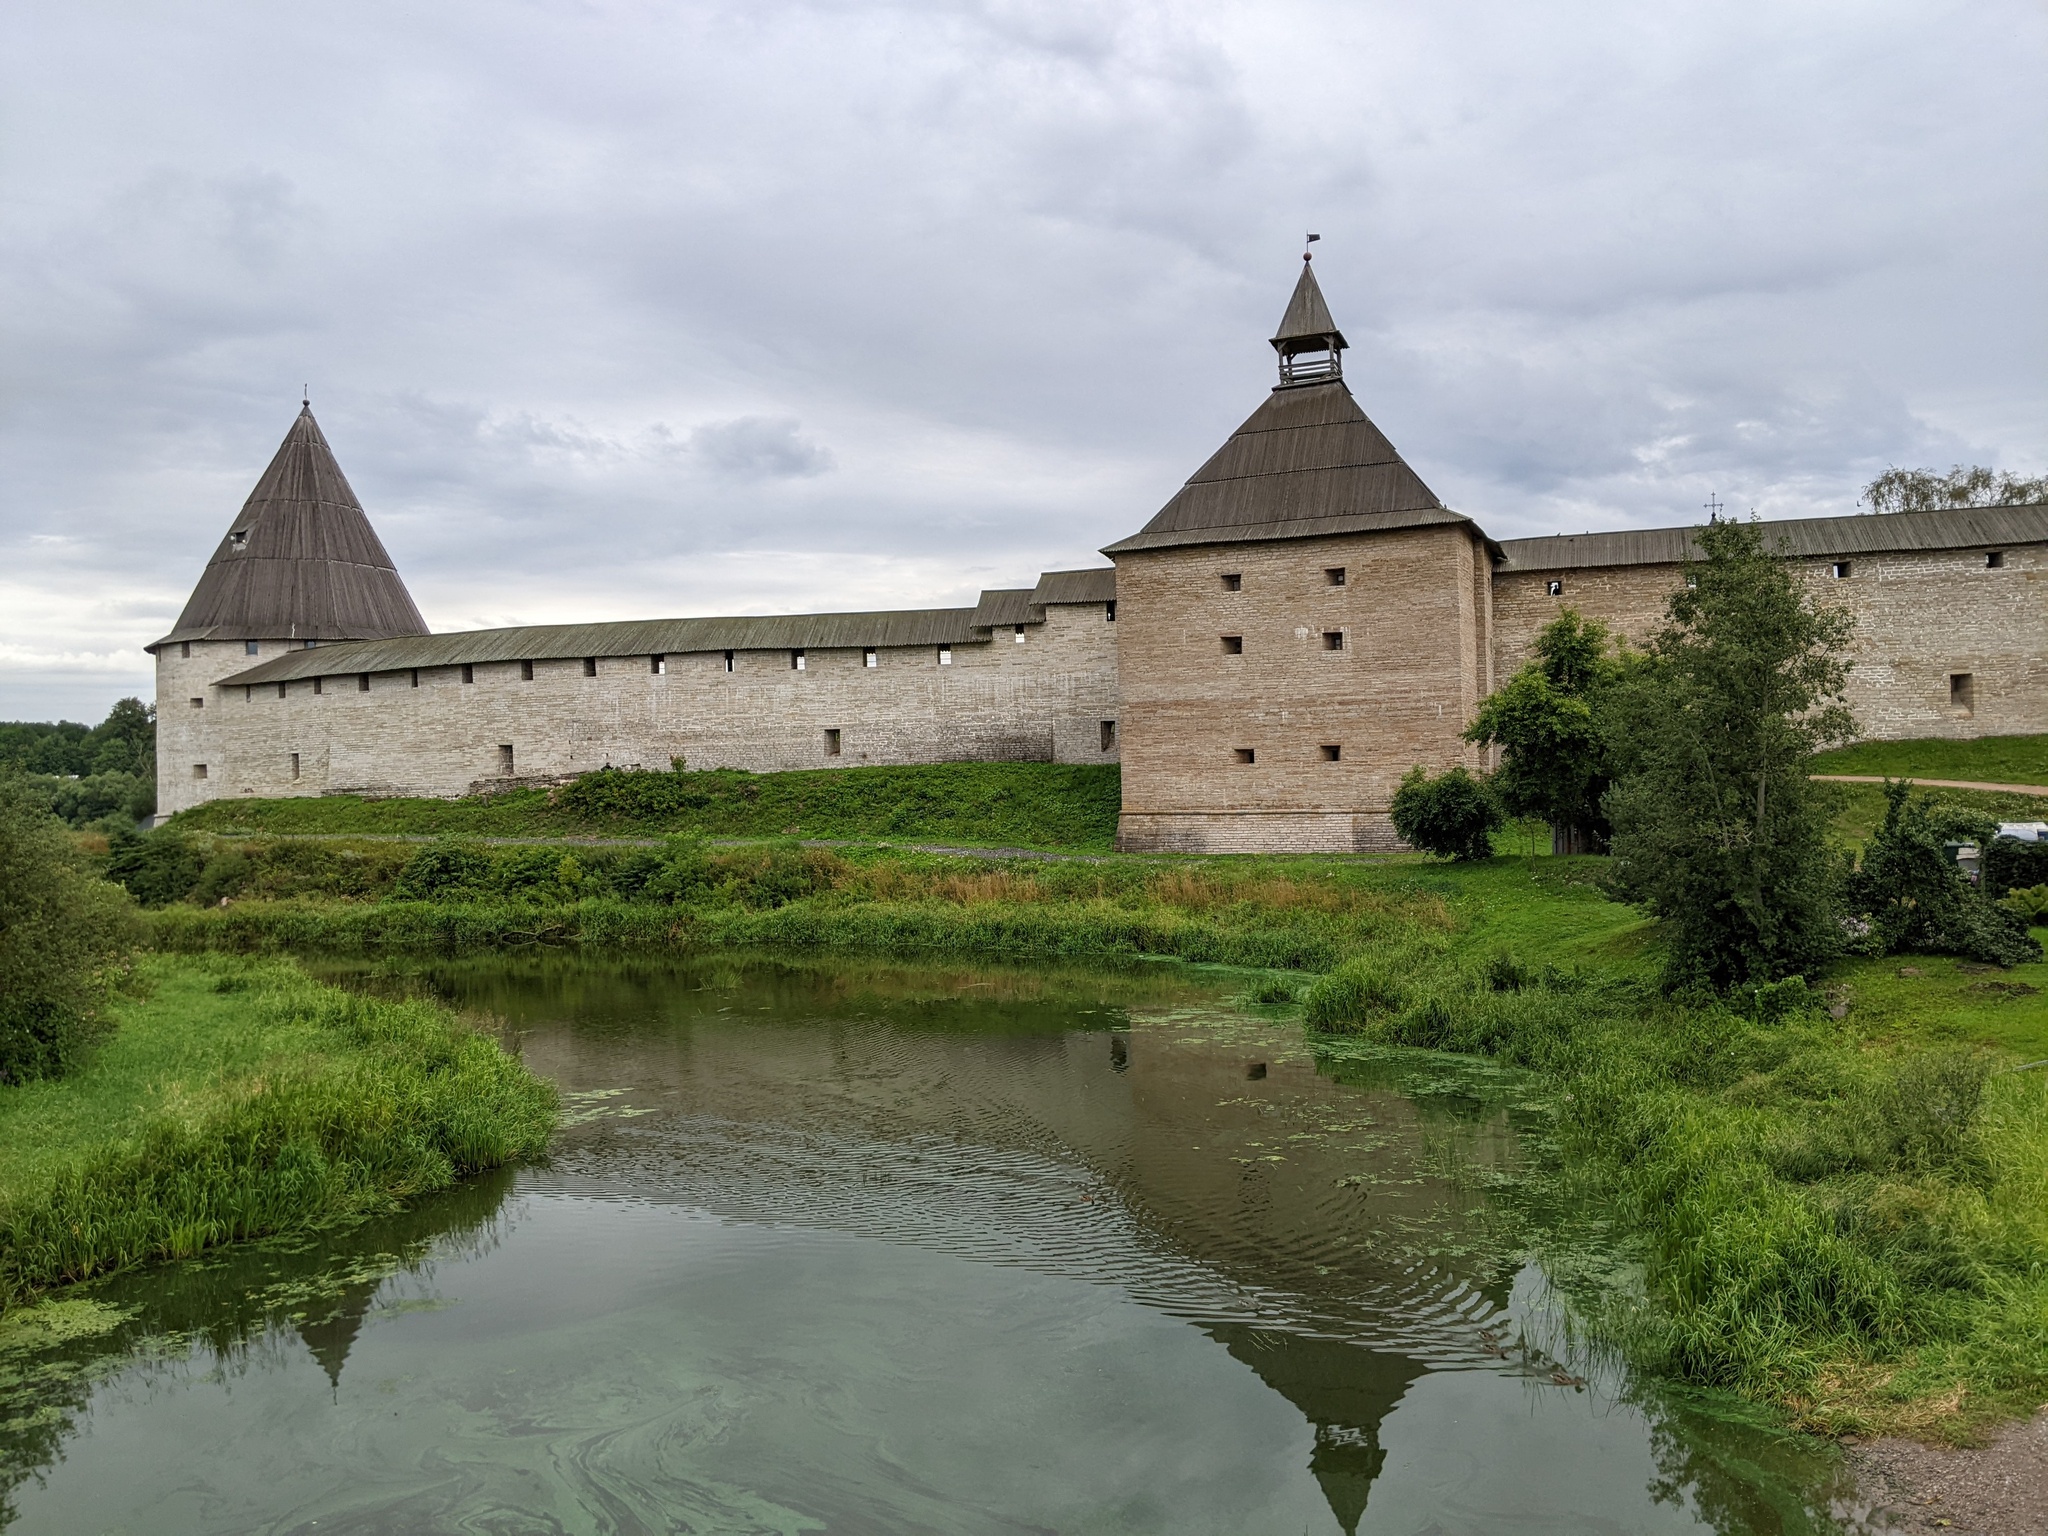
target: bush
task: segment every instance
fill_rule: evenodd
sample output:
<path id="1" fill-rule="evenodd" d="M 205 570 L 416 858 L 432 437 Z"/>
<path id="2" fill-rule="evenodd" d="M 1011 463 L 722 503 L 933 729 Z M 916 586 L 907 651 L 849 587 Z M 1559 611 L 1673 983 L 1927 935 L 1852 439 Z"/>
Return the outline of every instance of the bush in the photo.
<path id="1" fill-rule="evenodd" d="M 0 1082 L 12 1083 L 60 1075 L 74 1065 L 104 1029 L 104 1009 L 113 984 L 124 968 L 140 933 L 130 901 L 118 888 L 88 874 L 66 831 L 42 806 L 18 773 L 0 773 Z"/>
<path id="2" fill-rule="evenodd" d="M 1421 851 L 1456 860 L 1489 858 L 1492 854 L 1491 833 L 1503 823 L 1503 813 L 1488 785 L 1470 776 L 1463 767 L 1455 767 L 1433 780 L 1418 766 L 1405 775 L 1391 804 L 1391 817 L 1398 836 Z"/>
<path id="3" fill-rule="evenodd" d="M 2024 916 L 1990 901 L 1966 880 L 1942 844 L 1953 830 L 1927 796 L 1913 796 L 1908 781 L 1886 782 L 1887 811 L 1848 887 L 1851 904 L 1867 916 L 1887 952 L 1904 950 L 1960 954 L 1985 962 L 2008 966 L 2041 958 L 2041 947 L 2027 934 Z"/>
<path id="4" fill-rule="evenodd" d="M 443 841 L 428 845 L 408 861 L 395 880 L 391 895 L 404 900 L 429 900 L 485 894 L 496 884 L 496 867 L 489 853 L 463 842 Z"/>
<path id="5" fill-rule="evenodd" d="M 163 829 L 144 835 L 115 830 L 110 836 L 106 877 L 125 888 L 143 907 L 157 908 L 185 899 L 197 885 L 204 863 L 194 839 L 179 831 Z"/>
<path id="6" fill-rule="evenodd" d="M 1990 896 L 1996 898 L 2015 888 L 2032 888 L 2048 883 L 2048 841 L 2024 841 L 2011 837 L 1993 837 L 1983 845 L 1982 875 L 1984 891 Z"/>
<path id="7" fill-rule="evenodd" d="M 2048 883 L 2025 889 L 2015 889 L 2008 891 L 1999 904 L 2007 910 L 2016 913 L 2024 921 L 2030 924 L 2048 924 Z"/>

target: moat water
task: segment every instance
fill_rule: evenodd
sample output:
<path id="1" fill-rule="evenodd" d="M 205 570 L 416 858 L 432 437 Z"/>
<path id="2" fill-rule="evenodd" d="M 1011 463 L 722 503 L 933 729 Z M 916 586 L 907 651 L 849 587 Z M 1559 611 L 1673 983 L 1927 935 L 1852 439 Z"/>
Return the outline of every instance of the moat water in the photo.
<path id="1" fill-rule="evenodd" d="M 530 1064 L 562 1085 L 570 1119 L 548 1166 L 506 1172 L 339 1237 L 251 1246 L 108 1282 L 90 1294 L 128 1316 L 114 1331 L 0 1358 L 0 1483 L 13 1533 L 885 1533 L 1770 1532 L 1837 1529 L 1836 1463 L 1810 1446 L 1661 1395 L 1565 1341 L 1542 1271 L 1515 1258 L 1540 1107 L 1512 1077 L 1426 1055 L 1314 1059 L 1296 1022 L 1233 1005 L 1228 978 L 770 961 L 637 964 L 554 956 L 345 977 L 378 988 L 424 987 L 496 1019 Z"/>

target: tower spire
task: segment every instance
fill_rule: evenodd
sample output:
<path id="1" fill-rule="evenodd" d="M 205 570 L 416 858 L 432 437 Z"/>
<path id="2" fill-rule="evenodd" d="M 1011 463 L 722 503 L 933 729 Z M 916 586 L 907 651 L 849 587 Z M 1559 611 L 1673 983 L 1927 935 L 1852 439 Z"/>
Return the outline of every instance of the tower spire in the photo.
<path id="1" fill-rule="evenodd" d="M 1332 317 L 1314 275 L 1309 252 L 1305 251 L 1301 272 L 1277 332 L 1270 342 L 1278 355 L 1280 386 L 1284 387 L 1342 379 L 1341 352 L 1349 346 Z"/>

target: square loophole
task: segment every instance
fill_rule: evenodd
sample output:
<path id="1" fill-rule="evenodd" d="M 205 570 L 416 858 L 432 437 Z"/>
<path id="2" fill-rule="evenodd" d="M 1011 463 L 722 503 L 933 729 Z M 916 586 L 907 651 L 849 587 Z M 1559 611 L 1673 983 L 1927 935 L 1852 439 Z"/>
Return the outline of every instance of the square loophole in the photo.
<path id="1" fill-rule="evenodd" d="M 1325 568 L 1324 574 L 1327 586 L 1340 587 L 1347 585 L 1347 572 L 1346 567 L 1337 567 Z"/>
<path id="2" fill-rule="evenodd" d="M 1242 573 L 1223 573 L 1220 578 L 1223 590 L 1227 592 L 1238 592 L 1242 590 Z"/>
<path id="3" fill-rule="evenodd" d="M 1341 651 L 1345 649 L 1345 634 L 1342 630 L 1323 631 L 1322 640 L 1323 648 L 1327 651 Z"/>
<path id="4" fill-rule="evenodd" d="M 1320 760 L 1327 762 L 1337 762 L 1341 760 L 1342 754 L 1341 744 L 1324 744 L 1319 747 Z"/>
<path id="5" fill-rule="evenodd" d="M 1974 675 L 1970 673 L 1955 673 L 1949 675 L 1949 700 L 1951 707 L 1967 712 L 1973 711 L 1975 691 Z"/>
<path id="6" fill-rule="evenodd" d="M 1250 747 L 1239 747 L 1232 749 L 1233 761 L 1238 764 L 1245 765 L 1255 764 L 1255 749 Z"/>
<path id="7" fill-rule="evenodd" d="M 1241 655 L 1244 649 L 1243 637 L 1236 635 L 1226 635 L 1221 637 L 1221 648 L 1223 653 L 1227 655 Z"/>

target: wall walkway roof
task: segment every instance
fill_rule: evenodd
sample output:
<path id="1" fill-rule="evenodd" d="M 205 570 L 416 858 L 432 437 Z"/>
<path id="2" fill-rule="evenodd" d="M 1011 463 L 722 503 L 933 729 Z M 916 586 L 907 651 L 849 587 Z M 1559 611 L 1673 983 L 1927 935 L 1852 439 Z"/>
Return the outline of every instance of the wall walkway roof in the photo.
<path id="1" fill-rule="evenodd" d="M 1764 522 L 1766 547 L 1791 558 L 1819 558 L 1975 548 L 1990 548 L 2048 542 L 2048 504 L 1993 506 Z M 1502 571 L 1549 571 L 1623 565 L 1678 564 L 1697 557 L 1694 529 L 1689 527 L 1563 535 L 1501 541 Z"/>

